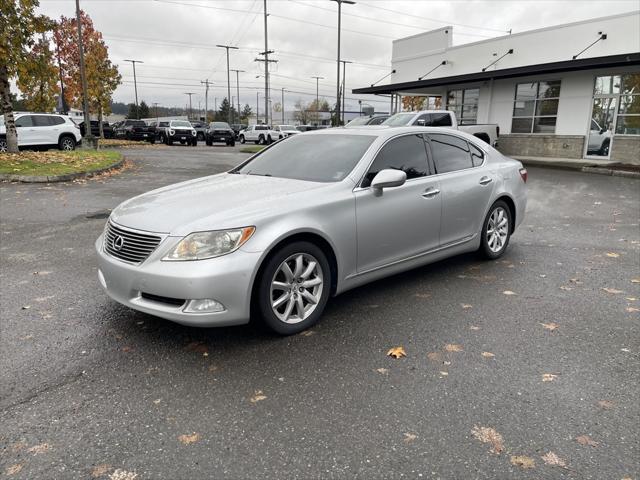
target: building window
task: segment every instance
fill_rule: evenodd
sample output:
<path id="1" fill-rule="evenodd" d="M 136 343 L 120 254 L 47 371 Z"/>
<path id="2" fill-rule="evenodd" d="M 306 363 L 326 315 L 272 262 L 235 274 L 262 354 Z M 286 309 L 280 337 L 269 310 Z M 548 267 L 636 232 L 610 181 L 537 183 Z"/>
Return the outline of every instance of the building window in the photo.
<path id="1" fill-rule="evenodd" d="M 450 110 L 454 112 L 460 125 L 468 125 L 477 123 L 477 116 L 479 96 L 479 88 L 467 89 L 452 90 L 447 92 L 447 110 Z"/>
<path id="2" fill-rule="evenodd" d="M 640 73 L 634 73 L 630 74 L 621 75 L 619 108 L 617 118 L 615 133 L 629 135 L 640 135 Z"/>
<path id="3" fill-rule="evenodd" d="M 555 133 L 561 80 L 553 80 L 551 81 L 546 81 L 527 83 L 521 83 L 516 85 L 516 90 L 511 133 Z"/>

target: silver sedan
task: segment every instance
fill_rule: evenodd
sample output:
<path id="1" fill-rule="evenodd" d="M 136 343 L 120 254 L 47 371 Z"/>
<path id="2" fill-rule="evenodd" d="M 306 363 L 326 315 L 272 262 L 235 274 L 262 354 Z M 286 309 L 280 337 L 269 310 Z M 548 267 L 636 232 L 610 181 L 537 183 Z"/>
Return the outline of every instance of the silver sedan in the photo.
<path id="1" fill-rule="evenodd" d="M 318 321 L 330 297 L 371 281 L 466 252 L 477 251 L 492 260 L 501 256 L 525 213 L 527 173 L 520 162 L 506 157 L 477 138 L 457 131 L 439 128 L 403 127 L 369 127 L 321 130 L 293 136 L 270 146 L 230 171 L 161 188 L 126 201 L 114 210 L 96 243 L 99 260 L 99 280 L 109 296 L 123 305 L 186 325 L 211 327 L 247 323 L 252 315 L 260 318 L 271 328 L 282 335 L 302 331 Z"/>

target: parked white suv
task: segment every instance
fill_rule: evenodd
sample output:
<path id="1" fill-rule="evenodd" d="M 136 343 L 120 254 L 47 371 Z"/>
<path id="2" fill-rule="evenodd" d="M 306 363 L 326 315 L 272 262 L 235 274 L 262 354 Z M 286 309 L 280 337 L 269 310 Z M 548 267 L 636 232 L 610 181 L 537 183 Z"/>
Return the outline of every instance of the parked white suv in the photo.
<path id="1" fill-rule="evenodd" d="M 56 147 L 62 150 L 70 151 L 75 149 L 82 139 L 80 128 L 67 116 L 55 114 L 31 113 L 14 113 L 15 118 L 17 133 L 19 147 Z M 4 121 L 4 117 L 0 115 L 0 152 L 7 152 L 6 127 Z"/>
<path id="2" fill-rule="evenodd" d="M 273 127 L 273 131 L 277 132 L 278 135 L 277 138 L 280 139 L 293 135 L 300 133 L 300 131 L 296 129 L 293 125 L 279 125 Z"/>

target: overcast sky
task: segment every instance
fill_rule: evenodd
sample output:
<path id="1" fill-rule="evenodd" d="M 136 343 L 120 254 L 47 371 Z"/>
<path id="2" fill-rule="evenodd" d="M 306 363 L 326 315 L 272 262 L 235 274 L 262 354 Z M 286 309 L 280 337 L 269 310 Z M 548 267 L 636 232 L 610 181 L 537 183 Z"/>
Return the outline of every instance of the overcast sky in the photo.
<path id="1" fill-rule="evenodd" d="M 189 101 L 184 92 L 195 92 L 192 99 L 194 109 L 201 103 L 204 109 L 204 88 L 199 82 L 207 78 L 214 83 L 209 95 L 210 108 L 227 95 L 226 53 L 215 44 L 229 44 L 240 48 L 231 52 L 231 69 L 240 69 L 240 95 L 242 104 L 249 103 L 255 111 L 256 92 L 264 93 L 264 79 L 255 77 L 264 72 L 263 65 L 253 61 L 264 48 L 263 0 L 80 0 L 81 6 L 91 17 L 97 29 L 103 33 L 112 61 L 119 66 L 124 81 L 114 94 L 114 100 L 128 103 L 134 100 L 132 67 L 124 59 L 144 60 L 137 68 L 139 100 L 169 106 L 183 106 Z M 506 34 L 509 29 L 517 32 L 640 9 L 640 0 L 557 1 L 553 0 L 475 0 L 471 1 L 395 0 L 357 0 L 357 5 L 343 5 L 342 30 L 342 58 L 355 63 L 347 65 L 347 108 L 358 110 L 357 97 L 349 93 L 351 89 L 370 85 L 390 71 L 391 40 L 450 25 L 454 26 L 454 45 L 468 43 Z M 335 103 L 336 79 L 337 4 L 329 0 L 267 0 L 269 49 L 275 51 L 272 82 L 272 101 L 280 101 L 280 88 L 285 87 L 285 105 L 289 108 L 299 99 L 307 102 L 315 99 L 315 76 L 325 77 L 320 83 L 320 96 Z M 41 0 L 41 12 L 53 18 L 74 15 L 74 0 Z M 372 96 L 359 97 L 383 110 L 388 102 Z M 236 96 L 235 75 L 232 71 L 232 96 Z"/>

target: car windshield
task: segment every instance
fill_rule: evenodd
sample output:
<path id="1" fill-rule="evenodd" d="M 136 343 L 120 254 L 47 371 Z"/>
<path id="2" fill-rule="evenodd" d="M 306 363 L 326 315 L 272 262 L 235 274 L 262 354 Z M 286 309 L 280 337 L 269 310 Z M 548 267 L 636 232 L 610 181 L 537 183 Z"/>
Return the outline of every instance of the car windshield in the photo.
<path id="1" fill-rule="evenodd" d="M 281 125 L 278 127 L 282 130 L 295 130 L 295 127 L 291 125 Z"/>
<path id="2" fill-rule="evenodd" d="M 210 124 L 210 128 L 219 129 L 230 129 L 229 124 L 225 122 L 214 122 Z"/>
<path id="3" fill-rule="evenodd" d="M 146 124 L 144 121 L 140 120 L 132 120 L 128 121 L 128 124 L 134 126 L 146 126 Z"/>
<path id="4" fill-rule="evenodd" d="M 372 143 L 376 137 L 365 135 L 353 135 L 329 134 L 327 135 L 312 135 L 294 136 L 275 144 L 256 156 L 246 164 L 232 171 L 234 173 L 268 176 L 318 182 L 335 182 L 343 180 L 352 170 Z"/>
<path id="5" fill-rule="evenodd" d="M 399 113 L 394 115 L 393 115 L 383 122 L 382 125 L 397 126 L 402 126 L 409 125 L 415 116 L 415 113 Z"/>
<path id="6" fill-rule="evenodd" d="M 171 124 L 172 127 L 183 127 L 190 128 L 192 127 L 189 121 L 172 121 Z"/>
<path id="7" fill-rule="evenodd" d="M 356 126 L 367 125 L 367 124 L 370 119 L 370 117 L 359 117 L 350 121 L 346 126 Z"/>

